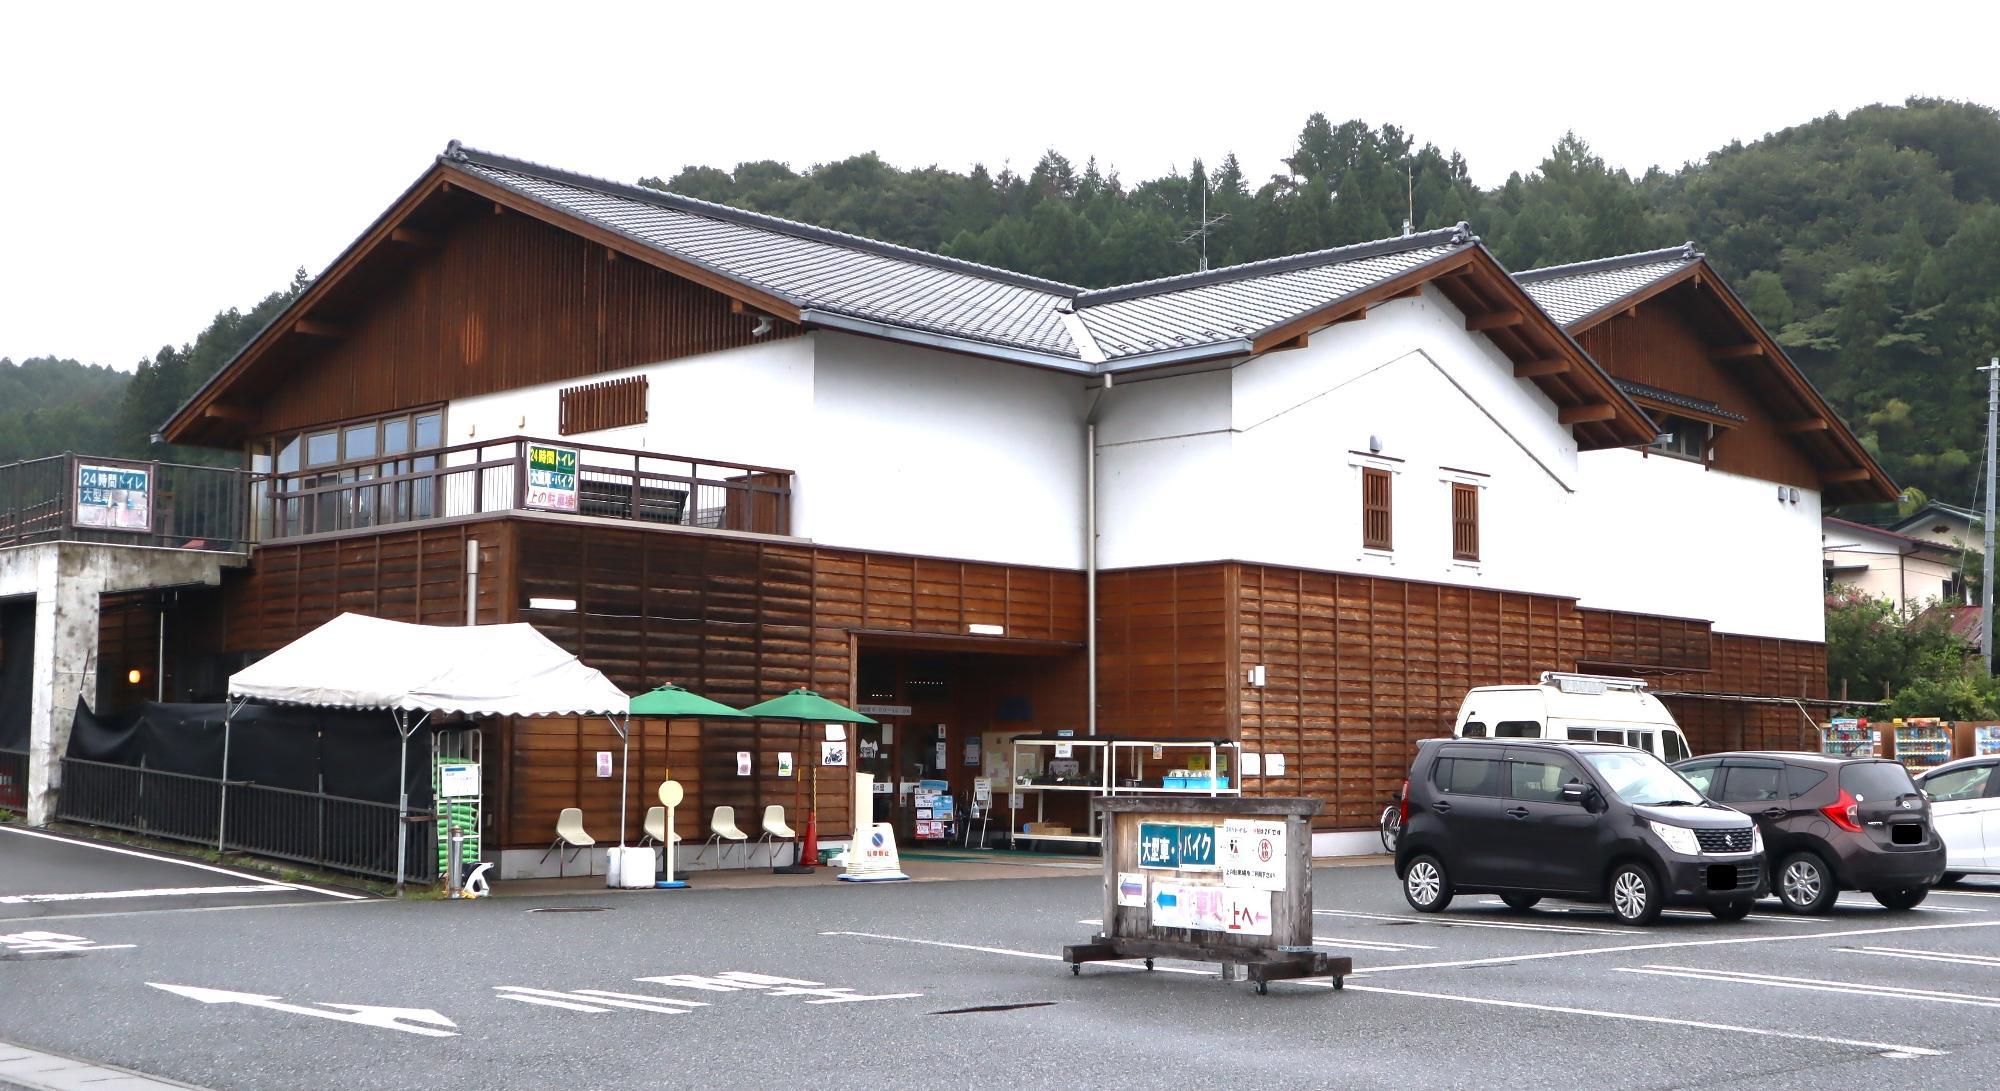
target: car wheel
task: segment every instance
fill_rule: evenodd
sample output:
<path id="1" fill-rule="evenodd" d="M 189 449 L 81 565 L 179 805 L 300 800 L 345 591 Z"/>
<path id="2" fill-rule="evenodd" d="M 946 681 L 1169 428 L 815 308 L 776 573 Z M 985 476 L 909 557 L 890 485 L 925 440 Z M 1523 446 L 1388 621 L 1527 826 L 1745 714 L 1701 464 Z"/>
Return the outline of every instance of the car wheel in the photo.
<path id="1" fill-rule="evenodd" d="M 1518 911 L 1526 911 L 1533 908 L 1541 900 L 1541 896 L 1510 893 L 1504 893 L 1499 896 L 1509 908 Z"/>
<path id="2" fill-rule="evenodd" d="M 1404 882 L 1404 893 L 1409 904 L 1419 912 L 1436 913 L 1448 907 L 1454 895 L 1445 866 L 1435 855 L 1423 854 L 1414 858 L 1407 867 Z"/>
<path id="3" fill-rule="evenodd" d="M 1928 888 L 1904 888 L 1900 889 L 1871 891 L 1872 896 L 1882 905 L 1890 910 L 1903 911 L 1912 909 L 1924 901 L 1928 893 Z"/>
<path id="4" fill-rule="evenodd" d="M 1965 873 L 1953 873 L 1947 872 L 1942 875 L 1940 881 L 1942 885 L 1955 885 L 1961 882 L 1965 877 Z"/>
<path id="5" fill-rule="evenodd" d="M 1798 914 L 1817 915 L 1829 912 L 1838 893 L 1829 868 L 1821 857 L 1811 852 L 1799 852 L 1788 857 L 1780 864 L 1777 875 L 1776 891 L 1785 909 Z"/>
<path id="6" fill-rule="evenodd" d="M 1712 903 L 1709 908 L 1711 913 L 1718 919 L 1724 921 L 1739 921 L 1747 917 L 1754 905 L 1754 899 L 1743 899 L 1734 901 Z"/>
<path id="7" fill-rule="evenodd" d="M 1619 866 L 1612 874 L 1609 887 L 1611 901 L 1614 912 L 1622 923 L 1640 926 L 1649 925 L 1659 917 L 1663 907 L 1663 893 L 1651 869 L 1641 863 L 1628 863 Z"/>

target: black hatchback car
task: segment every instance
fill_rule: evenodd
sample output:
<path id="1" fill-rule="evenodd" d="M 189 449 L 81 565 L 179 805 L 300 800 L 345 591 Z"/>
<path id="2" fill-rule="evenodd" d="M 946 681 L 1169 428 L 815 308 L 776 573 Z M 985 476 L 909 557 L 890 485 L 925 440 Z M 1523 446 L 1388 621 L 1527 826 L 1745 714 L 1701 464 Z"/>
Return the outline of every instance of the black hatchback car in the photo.
<path id="1" fill-rule="evenodd" d="M 1429 739 L 1421 741 L 1402 794 L 1403 830 L 1397 845 L 1396 869 L 1409 904 L 1421 912 L 1441 912 L 1457 893 L 1497 893 L 1512 909 L 1525 910 L 1546 896 L 1609 903 L 1619 920 L 1636 926 L 1652 922 L 1669 903 L 1706 905 L 1721 920 L 1741 919 L 1764 890 L 1762 844 L 1754 825 L 1740 813 L 1706 800 L 1674 770 L 1647 752 L 1612 744 L 1520 740 Z"/>
<path id="2" fill-rule="evenodd" d="M 1929 801 L 1900 763 L 1879 758 L 1851 758 L 1787 752 L 1746 752 L 1707 755 L 1676 764 L 1674 768 L 1707 796 L 1742 811 L 1757 822 L 1774 865 L 1771 886 L 1787 910 L 1807 915 L 1829 912 L 1840 890 L 1865 890 L 1886 908 L 1905 911 L 1921 903 L 1945 871 L 1947 849 L 1932 825 Z"/>

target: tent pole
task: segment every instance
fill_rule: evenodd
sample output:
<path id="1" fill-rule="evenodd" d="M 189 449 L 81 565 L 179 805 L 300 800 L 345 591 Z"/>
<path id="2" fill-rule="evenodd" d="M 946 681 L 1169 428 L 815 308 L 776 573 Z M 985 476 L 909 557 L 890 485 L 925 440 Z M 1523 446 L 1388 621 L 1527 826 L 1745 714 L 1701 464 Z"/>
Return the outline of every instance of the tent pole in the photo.
<path id="1" fill-rule="evenodd" d="M 629 712 L 625 714 L 622 726 L 618 720 L 608 715 L 607 719 L 621 736 L 622 746 L 620 769 L 620 798 L 619 847 L 624 849 L 626 837 L 629 746 L 629 726 L 630 716 Z"/>
<path id="2" fill-rule="evenodd" d="M 224 850 L 226 827 L 227 784 L 231 729 L 231 722 L 236 712 L 247 703 L 248 697 L 242 701 L 225 704 L 224 734 L 218 815 L 217 853 L 221 854 Z"/>
<path id="3" fill-rule="evenodd" d="M 401 757 L 399 767 L 399 810 L 396 834 L 397 846 L 397 862 L 396 883 L 399 897 L 403 890 L 406 871 L 408 802 L 407 777 L 408 738 L 410 734 L 407 711 L 397 710 L 395 718 L 401 739 Z"/>

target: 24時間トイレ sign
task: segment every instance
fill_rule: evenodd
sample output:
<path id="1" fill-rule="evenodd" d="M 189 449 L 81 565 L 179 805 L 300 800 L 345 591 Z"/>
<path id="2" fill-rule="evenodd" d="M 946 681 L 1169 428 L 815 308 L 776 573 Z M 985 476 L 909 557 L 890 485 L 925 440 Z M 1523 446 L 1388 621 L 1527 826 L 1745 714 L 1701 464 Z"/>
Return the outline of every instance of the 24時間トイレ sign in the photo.
<path id="1" fill-rule="evenodd" d="M 579 455 L 577 450 L 530 442 L 527 446 L 528 458 L 528 478 L 526 487 L 525 506 L 532 509 L 577 513 L 579 509 L 578 471 Z"/>

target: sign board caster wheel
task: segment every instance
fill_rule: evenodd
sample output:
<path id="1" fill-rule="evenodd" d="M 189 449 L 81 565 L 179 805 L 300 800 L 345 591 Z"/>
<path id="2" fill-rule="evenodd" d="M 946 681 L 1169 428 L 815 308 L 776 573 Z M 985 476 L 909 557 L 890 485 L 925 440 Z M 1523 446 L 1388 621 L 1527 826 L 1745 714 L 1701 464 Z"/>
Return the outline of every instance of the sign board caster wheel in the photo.
<path id="1" fill-rule="evenodd" d="M 1080 976 L 1080 963 L 1072 963 L 1071 966 L 1072 976 Z"/>
<path id="2" fill-rule="evenodd" d="M 1144 964 L 1147 971 L 1154 971 L 1154 960 L 1151 958 L 1145 958 Z"/>
<path id="3" fill-rule="evenodd" d="M 1340 991 L 1344 989 L 1344 977 L 1340 976 L 1335 976 L 1332 980 L 1333 990 Z"/>
<path id="4" fill-rule="evenodd" d="M 1255 983 L 1255 991 L 1257 995 L 1268 995 L 1268 983 L 1263 981 L 1259 981 Z"/>

